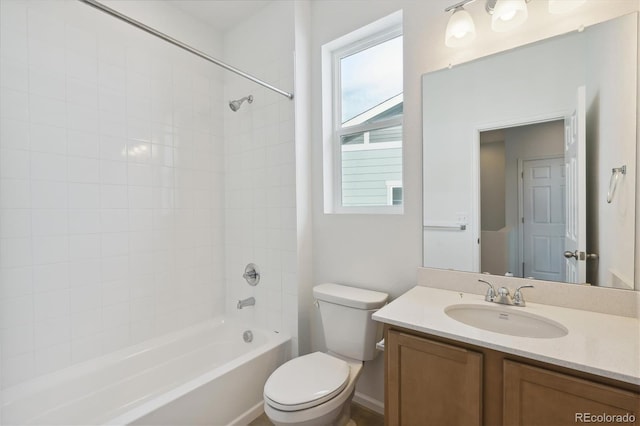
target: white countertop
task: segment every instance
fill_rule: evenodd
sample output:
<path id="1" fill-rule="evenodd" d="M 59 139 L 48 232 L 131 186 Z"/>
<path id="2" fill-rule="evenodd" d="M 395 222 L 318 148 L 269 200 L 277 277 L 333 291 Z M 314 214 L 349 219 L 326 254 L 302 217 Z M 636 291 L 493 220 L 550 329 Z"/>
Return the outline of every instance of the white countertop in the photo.
<path id="1" fill-rule="evenodd" d="M 528 302 L 526 307 L 512 307 L 484 301 L 484 296 L 428 287 L 417 286 L 376 312 L 372 317 L 376 321 L 512 354 L 626 382 L 640 385 L 640 323 L 638 319 Z M 506 310 L 517 310 L 539 315 L 560 323 L 569 330 L 566 336 L 555 338 L 529 338 L 501 334 L 469 326 L 450 318 L 443 310 L 448 306 L 461 303 L 500 307 Z"/>

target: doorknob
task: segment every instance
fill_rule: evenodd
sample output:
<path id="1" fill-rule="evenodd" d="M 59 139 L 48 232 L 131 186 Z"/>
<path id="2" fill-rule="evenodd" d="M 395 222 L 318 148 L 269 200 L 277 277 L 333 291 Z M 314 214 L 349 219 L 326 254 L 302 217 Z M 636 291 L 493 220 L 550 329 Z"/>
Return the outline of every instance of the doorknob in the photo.
<path id="1" fill-rule="evenodd" d="M 566 250 L 563 254 L 566 259 L 574 258 L 577 260 L 583 260 L 587 259 L 585 253 L 577 250 L 575 252 L 567 251 Z"/>

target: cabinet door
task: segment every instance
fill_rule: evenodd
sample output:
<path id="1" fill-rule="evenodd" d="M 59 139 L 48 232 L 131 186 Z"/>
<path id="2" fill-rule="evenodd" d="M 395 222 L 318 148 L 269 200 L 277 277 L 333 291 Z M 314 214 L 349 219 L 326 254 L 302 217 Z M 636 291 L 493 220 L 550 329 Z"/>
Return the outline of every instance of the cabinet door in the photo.
<path id="1" fill-rule="evenodd" d="M 457 425 L 466 426 L 480 425 L 482 416 L 482 354 L 453 346 L 395 331 L 389 330 L 387 337 L 386 366 L 387 391 L 386 402 L 386 425 L 453 426 Z"/>
<path id="2" fill-rule="evenodd" d="M 640 416 L 640 395 L 631 392 L 540 368 L 530 366 L 505 359 L 503 366 L 504 370 L 503 420 L 505 425 L 543 425 L 548 426 L 587 423 L 596 423 L 600 425 L 627 424 L 637 424 Z M 612 417 L 592 418 L 590 422 L 587 417 L 607 415 Z M 618 414 L 627 418 L 616 418 Z"/>

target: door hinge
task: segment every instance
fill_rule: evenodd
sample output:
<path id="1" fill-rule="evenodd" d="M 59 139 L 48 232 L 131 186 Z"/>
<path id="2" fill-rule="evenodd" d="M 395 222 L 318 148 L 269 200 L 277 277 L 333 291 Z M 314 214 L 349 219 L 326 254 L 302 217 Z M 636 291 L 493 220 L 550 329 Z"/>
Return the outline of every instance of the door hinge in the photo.
<path id="1" fill-rule="evenodd" d="M 521 223 L 523 223 L 524 225 L 525 221 L 523 216 L 521 219 Z"/>

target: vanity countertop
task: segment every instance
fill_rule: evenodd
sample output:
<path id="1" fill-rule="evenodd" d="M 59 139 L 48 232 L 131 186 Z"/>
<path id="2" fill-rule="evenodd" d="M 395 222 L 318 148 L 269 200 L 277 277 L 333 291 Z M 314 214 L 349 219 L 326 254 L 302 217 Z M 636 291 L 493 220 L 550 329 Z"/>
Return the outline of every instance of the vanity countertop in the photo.
<path id="1" fill-rule="evenodd" d="M 640 321 L 636 318 L 626 317 L 528 302 L 526 307 L 515 307 L 486 302 L 484 296 L 421 286 L 416 286 L 375 313 L 372 318 L 377 321 L 421 332 L 504 352 L 625 382 L 640 385 Z M 446 307 L 456 304 L 476 304 L 526 312 L 539 315 L 563 324 L 568 330 L 567 336 L 555 338 L 534 338 L 505 335 L 469 326 L 450 318 L 444 311 Z"/>

